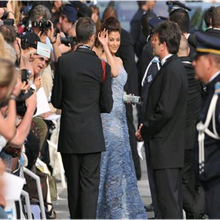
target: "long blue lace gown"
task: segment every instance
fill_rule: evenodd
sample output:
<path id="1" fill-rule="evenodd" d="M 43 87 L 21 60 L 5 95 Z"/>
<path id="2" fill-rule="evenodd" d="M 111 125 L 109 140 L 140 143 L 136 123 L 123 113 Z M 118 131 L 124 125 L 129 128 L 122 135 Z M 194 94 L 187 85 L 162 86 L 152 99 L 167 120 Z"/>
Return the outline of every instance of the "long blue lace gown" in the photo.
<path id="1" fill-rule="evenodd" d="M 130 147 L 128 129 L 127 125 L 125 104 L 123 102 L 122 97 L 123 99 L 124 86 L 127 80 L 127 74 L 123 67 L 118 67 L 119 72 L 118 77 L 112 79 L 113 100 L 114 100 L 113 108 L 110 114 L 102 114 L 102 119 L 104 134 L 106 149 L 106 151 L 102 153 L 101 162 L 101 170 L 99 192 L 97 211 L 97 218 L 102 219 L 144 219 L 148 218 L 139 194 L 133 161 Z"/>

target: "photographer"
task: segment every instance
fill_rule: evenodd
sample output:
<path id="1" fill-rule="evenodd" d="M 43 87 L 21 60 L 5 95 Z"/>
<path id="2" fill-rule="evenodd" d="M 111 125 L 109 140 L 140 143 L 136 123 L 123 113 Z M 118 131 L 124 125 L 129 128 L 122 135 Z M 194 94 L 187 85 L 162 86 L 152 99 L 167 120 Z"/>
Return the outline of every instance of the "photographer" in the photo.
<path id="1" fill-rule="evenodd" d="M 7 141 L 13 139 L 16 133 L 15 119 L 16 115 L 15 99 L 20 92 L 20 88 L 21 84 L 17 82 L 17 77 L 16 70 L 14 65 L 16 58 L 15 52 L 14 52 L 12 47 L 5 42 L 3 37 L 0 33 L 0 67 L 1 65 L 0 72 L 0 105 L 1 103 L 0 112 L 0 152 L 5 145 L 6 145 Z M 0 219 L 7 219 L 7 214 L 5 213 L 3 208 L 6 206 L 6 202 L 1 190 L 4 184 L 3 180 L 0 177 Z M 5 170 L 5 165 L 0 158 L 0 176 L 2 176 Z M 7 117 L 6 118 L 3 110 L 7 108 Z M 7 107 L 6 106 L 7 103 Z"/>
<path id="2" fill-rule="evenodd" d="M 68 4 L 66 4 L 63 8 L 60 15 L 59 20 L 56 27 L 59 30 L 61 38 L 60 39 L 61 43 L 60 48 L 62 54 L 65 53 L 75 50 L 75 47 L 77 44 L 75 29 L 75 23 L 77 20 L 77 11 L 72 5 Z"/>
<path id="3" fill-rule="evenodd" d="M 61 54 L 60 51 L 59 47 L 60 43 L 59 36 L 58 34 L 55 38 L 55 33 L 54 29 L 53 24 L 50 20 L 51 19 L 51 15 L 50 11 L 44 6 L 42 5 L 38 5 L 30 10 L 30 20 L 32 23 L 32 28 L 33 32 L 39 36 L 42 43 L 45 43 L 51 46 L 51 52 L 52 50 L 55 57 L 55 61 L 57 61 L 57 60 Z"/>
<path id="4" fill-rule="evenodd" d="M 16 106 L 18 115 L 16 116 L 16 120 L 14 118 L 14 122 L 16 121 L 17 131 L 15 135 L 12 139 L 8 139 L 7 148 L 6 150 L 5 148 L 6 153 L 9 153 L 9 151 L 13 152 L 14 150 L 20 152 L 21 152 L 22 146 L 29 132 L 33 115 L 36 108 L 36 94 L 34 93 L 35 94 L 30 93 L 29 98 L 27 95 L 28 91 L 30 92 L 29 87 L 30 89 L 29 81 L 31 74 L 28 74 L 33 70 L 31 69 L 26 69 L 29 67 L 30 68 L 31 66 L 29 62 L 21 62 L 20 67 L 21 71 L 17 71 L 18 77 L 18 84 L 22 88 L 22 92 L 16 93 L 16 96 L 14 96 L 16 100 Z M 15 37 L 9 38 L 7 34 L 8 34 L 8 30 L 12 30 L 12 37 L 13 35 L 13 27 L 9 26 L 2 26 L 0 29 L 1 33 L 5 34 L 7 40 L 11 45 L 15 45 Z M 3 108 L 5 109 L 2 109 L 2 113 L 7 116 L 7 108 Z M 18 100 L 25 99 L 20 103 L 25 103 L 20 106 Z M 15 53 L 15 52 L 12 48 L 11 50 L 11 54 Z M 23 95 L 27 96 L 25 97 L 27 98 L 22 98 Z M 21 108 L 22 110 L 22 114 L 20 114 Z M 16 57 L 14 54 L 14 61 Z M 7 158 L 9 156 L 3 155 Z M 7 45 L 5 42 L 3 43 Z M 6 46 L 6 50 L 8 50 Z M 10 53 L 10 51 L 7 52 Z M 23 60 L 25 59 L 20 59 Z"/>
<path id="5" fill-rule="evenodd" d="M 16 56 L 14 51 L 12 47 L 5 42 L 3 37 L 0 33 L 0 63 L 1 67 L 0 72 L 0 102 L 1 106 L 0 121 L 1 126 L 0 127 L 0 135 L 2 135 L 6 140 L 10 140 L 15 136 L 16 132 L 15 121 L 16 113 L 15 98 L 19 95 L 20 91 L 20 85 L 17 81 L 17 77 L 14 64 L 16 59 Z M 5 104 L 3 103 L 7 103 L 8 100 L 8 112 L 7 117 L 6 119 L 2 113 L 2 109 Z"/>
<path id="6" fill-rule="evenodd" d="M 6 7 L 0 8 L 0 16 L 1 20 L 8 19 L 15 19 L 15 14 L 12 7 L 12 1 L 10 0 L 8 1 L 7 2 Z"/>

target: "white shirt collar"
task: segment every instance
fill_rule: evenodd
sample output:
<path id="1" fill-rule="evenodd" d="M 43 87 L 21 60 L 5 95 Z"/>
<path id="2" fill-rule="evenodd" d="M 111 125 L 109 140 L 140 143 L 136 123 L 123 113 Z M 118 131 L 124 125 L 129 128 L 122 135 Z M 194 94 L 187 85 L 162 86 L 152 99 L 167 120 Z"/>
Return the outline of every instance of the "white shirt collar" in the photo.
<path id="1" fill-rule="evenodd" d="M 187 33 L 186 35 L 186 39 L 188 39 L 190 35 L 190 33 Z"/>
<path id="2" fill-rule="evenodd" d="M 220 71 L 219 71 L 213 75 L 209 80 L 209 83 L 215 79 L 220 73 Z"/>
<path id="3" fill-rule="evenodd" d="M 173 55 L 174 54 L 168 54 L 168 55 L 164 57 L 161 61 L 161 65 L 163 66 L 167 59 Z"/>

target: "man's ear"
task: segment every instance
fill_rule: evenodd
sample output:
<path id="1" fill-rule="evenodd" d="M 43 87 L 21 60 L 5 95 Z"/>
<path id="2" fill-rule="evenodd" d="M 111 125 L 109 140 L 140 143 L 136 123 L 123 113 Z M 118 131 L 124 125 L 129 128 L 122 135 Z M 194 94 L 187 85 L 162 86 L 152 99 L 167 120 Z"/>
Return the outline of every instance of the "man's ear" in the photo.
<path id="1" fill-rule="evenodd" d="M 95 41 L 95 34 L 94 34 L 90 37 L 90 40 L 93 44 Z"/>

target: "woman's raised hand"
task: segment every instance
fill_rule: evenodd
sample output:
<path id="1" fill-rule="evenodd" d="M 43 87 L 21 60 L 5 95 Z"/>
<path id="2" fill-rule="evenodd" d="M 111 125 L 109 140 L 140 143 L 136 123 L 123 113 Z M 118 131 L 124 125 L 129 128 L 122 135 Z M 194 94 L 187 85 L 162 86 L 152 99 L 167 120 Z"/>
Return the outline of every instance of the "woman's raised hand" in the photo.
<path id="1" fill-rule="evenodd" d="M 103 47 L 108 45 L 108 32 L 105 28 L 104 30 L 98 33 L 98 38 Z"/>

